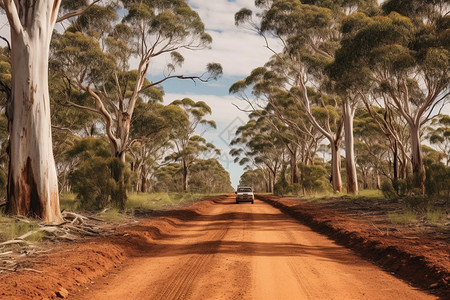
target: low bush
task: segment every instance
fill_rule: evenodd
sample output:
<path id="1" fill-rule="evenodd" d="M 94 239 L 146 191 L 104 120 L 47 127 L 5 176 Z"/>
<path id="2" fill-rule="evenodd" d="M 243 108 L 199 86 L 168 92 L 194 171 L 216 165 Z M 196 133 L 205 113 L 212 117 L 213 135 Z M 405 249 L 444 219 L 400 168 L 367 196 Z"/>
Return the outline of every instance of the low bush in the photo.
<path id="1" fill-rule="evenodd" d="M 82 208 L 90 210 L 100 209 L 108 206 L 112 206 L 121 209 L 125 208 L 127 186 L 129 181 L 129 173 L 125 168 L 125 166 L 119 159 L 115 158 L 92 157 L 81 163 L 78 168 L 70 173 L 69 178 L 73 191 L 77 194 L 76 198 L 79 200 Z"/>
<path id="2" fill-rule="evenodd" d="M 329 191 L 331 187 L 329 180 L 327 177 L 328 172 L 323 166 L 319 165 L 310 165 L 300 164 L 299 166 L 301 174 L 301 179 L 300 177 L 301 184 L 301 188 L 308 192 L 312 193 L 320 191 Z"/>
<path id="3" fill-rule="evenodd" d="M 381 185 L 381 190 L 384 197 L 386 199 L 390 202 L 396 203 L 399 199 L 399 196 L 397 192 L 393 186 L 391 182 L 387 181 L 383 181 Z"/>

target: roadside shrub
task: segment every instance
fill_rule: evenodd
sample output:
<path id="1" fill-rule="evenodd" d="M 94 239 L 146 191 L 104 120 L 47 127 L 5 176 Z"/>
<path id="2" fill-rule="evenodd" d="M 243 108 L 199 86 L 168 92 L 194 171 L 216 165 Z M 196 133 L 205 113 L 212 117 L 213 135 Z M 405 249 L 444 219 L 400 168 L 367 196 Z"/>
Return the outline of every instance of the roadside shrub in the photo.
<path id="1" fill-rule="evenodd" d="M 398 178 L 393 180 L 392 181 L 392 185 L 394 189 L 399 197 L 405 196 L 410 188 L 410 187 L 407 180 Z"/>
<path id="2" fill-rule="evenodd" d="M 274 184 L 274 194 L 277 195 L 281 196 L 289 194 L 290 190 L 290 187 L 283 173 L 281 177 L 281 178 L 278 182 Z"/>
<path id="3" fill-rule="evenodd" d="M 76 197 L 80 202 L 82 208 L 90 210 L 100 209 L 110 205 L 120 209 L 124 209 L 127 196 L 127 184 L 129 181 L 129 172 L 126 172 L 124 164 L 118 158 L 113 158 L 93 157 L 81 163 L 77 169 L 70 173 L 69 178 L 73 190 L 77 195 Z"/>
<path id="4" fill-rule="evenodd" d="M 387 181 L 383 181 L 381 185 L 381 190 L 385 199 L 389 201 L 394 203 L 398 202 L 399 196 L 396 191 L 391 182 Z"/>
<path id="5" fill-rule="evenodd" d="M 299 195 L 302 190 L 302 187 L 300 183 L 295 183 L 290 185 L 290 189 L 292 194 Z"/>
<path id="6" fill-rule="evenodd" d="M 104 139 L 88 137 L 77 141 L 65 154 L 72 159 L 78 162 L 75 166 L 74 170 L 69 173 L 69 181 L 73 192 L 77 194 L 76 198 L 80 203 L 80 208 L 91 210 L 100 209 L 109 206 L 113 206 L 119 209 L 124 209 L 127 196 L 127 191 L 130 187 L 131 173 L 121 161 L 117 158 L 111 157 L 108 148 L 108 142 Z"/>
<path id="7" fill-rule="evenodd" d="M 109 170 L 107 161 L 99 157 L 91 158 L 81 163 L 77 169 L 70 173 L 69 178 L 73 191 L 77 194 L 76 199 L 80 201 L 81 207 L 85 209 L 98 209 L 103 208 L 109 204 L 110 200 L 111 190 L 114 183 Z"/>
<path id="8" fill-rule="evenodd" d="M 301 178 L 301 187 L 307 191 L 313 192 L 320 191 L 326 191 L 330 190 L 330 186 L 329 181 L 327 177 L 327 170 L 323 166 L 317 165 L 310 165 L 300 164 Z"/>
<path id="9" fill-rule="evenodd" d="M 425 186 L 427 195 L 445 196 L 450 197 L 450 168 L 439 162 L 434 162 L 430 160 L 425 160 L 426 178 Z"/>

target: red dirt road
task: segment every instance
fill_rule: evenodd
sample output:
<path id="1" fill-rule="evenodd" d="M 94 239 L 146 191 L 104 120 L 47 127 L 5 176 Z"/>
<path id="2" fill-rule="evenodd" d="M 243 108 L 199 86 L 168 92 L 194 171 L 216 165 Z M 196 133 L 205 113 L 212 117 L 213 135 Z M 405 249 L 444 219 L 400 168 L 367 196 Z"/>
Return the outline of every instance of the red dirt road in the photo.
<path id="1" fill-rule="evenodd" d="M 232 196 L 217 201 L 192 218 L 166 220 L 172 222 L 174 227 L 152 239 L 150 245 L 146 244 L 145 251 L 138 251 L 127 260 L 119 270 L 106 276 L 87 287 L 80 286 L 80 291 L 71 293 L 69 299 L 245 299 L 425 299 L 437 299 L 437 297 L 418 290 L 357 256 L 353 252 L 314 232 L 309 228 L 262 201 L 256 200 L 254 205 L 247 203 L 235 204 Z"/>

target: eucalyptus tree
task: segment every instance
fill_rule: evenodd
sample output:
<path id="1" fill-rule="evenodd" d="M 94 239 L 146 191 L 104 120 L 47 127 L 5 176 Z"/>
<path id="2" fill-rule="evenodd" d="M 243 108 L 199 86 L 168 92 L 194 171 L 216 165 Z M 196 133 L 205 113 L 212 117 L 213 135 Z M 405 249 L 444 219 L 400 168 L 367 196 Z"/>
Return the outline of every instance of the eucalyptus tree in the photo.
<path id="1" fill-rule="evenodd" d="M 247 170 L 241 175 L 240 180 L 240 184 L 252 186 L 254 191 L 257 192 L 267 192 L 265 179 L 263 174 L 264 170 L 260 169 L 255 169 L 253 170 Z"/>
<path id="2" fill-rule="evenodd" d="M 340 172 L 340 145 L 342 138 L 342 126 L 337 127 L 336 136 L 330 131 L 330 127 L 319 123 L 313 115 L 309 93 L 310 90 L 325 91 L 324 84 L 328 79 L 323 68 L 333 62 L 335 52 L 339 42 L 338 24 L 341 17 L 346 12 L 359 9 L 373 9 L 375 1 L 307 1 L 283 0 L 275 1 L 268 0 L 255 2 L 263 10 L 260 24 L 252 20 L 252 12 L 244 8 L 235 15 L 236 24 L 249 23 L 251 28 L 268 39 L 265 35 L 270 34 L 282 40 L 284 47 L 284 58 L 291 67 L 286 73 L 286 77 L 291 79 L 289 83 L 293 94 L 301 102 L 310 121 L 330 142 L 332 151 L 332 161 L 333 169 L 332 174 L 334 191 L 342 191 L 342 182 Z M 345 141 L 349 143 L 346 147 L 347 153 L 346 160 L 348 161 L 347 170 L 348 183 L 347 188 L 349 192 L 357 193 L 357 183 L 354 163 L 351 126 L 354 110 L 344 105 L 343 109 L 339 108 L 341 116 L 347 128 L 346 132 L 349 136 Z M 335 98 L 335 102 L 338 107 L 349 102 L 341 100 L 332 89 L 328 89 L 329 95 Z"/>
<path id="3" fill-rule="evenodd" d="M 230 175 L 219 162 L 217 159 L 212 158 L 203 160 L 201 159 L 195 162 L 192 167 L 192 174 L 190 182 L 191 191 L 194 191 L 198 193 L 226 193 L 233 192 L 233 189 L 231 185 Z"/>
<path id="4" fill-rule="evenodd" d="M 161 101 L 163 92 L 158 88 L 161 83 L 172 78 L 206 81 L 217 78 L 222 71 L 220 65 L 211 63 L 207 65 L 206 72 L 200 76 L 176 74 L 176 68 L 182 65 L 184 59 L 179 50 L 196 50 L 206 48 L 213 40 L 204 30 L 204 26 L 199 16 L 184 0 L 144 1 L 120 1 L 118 10 L 111 7 L 94 6 L 78 18 L 55 42 L 55 62 L 67 78 L 67 82 L 90 95 L 92 99 L 90 105 L 81 105 L 68 100 L 71 105 L 83 109 L 97 112 L 102 118 L 105 124 L 105 131 L 111 143 L 112 155 L 125 161 L 125 154 L 130 146 L 130 128 L 137 101 L 141 98 L 145 101 Z M 167 54 L 172 58 L 161 77 L 153 82 L 147 78 L 151 75 L 158 76 L 158 74 L 150 74 L 150 63 L 159 58 L 164 62 Z"/>
<path id="5" fill-rule="evenodd" d="M 180 108 L 174 105 L 165 105 L 158 103 L 148 103 L 138 100 L 130 131 L 131 144 L 129 152 L 133 160 L 131 169 L 135 172 L 139 179 L 137 182 L 137 191 L 145 192 L 151 189 L 147 184 L 149 177 L 153 176 L 157 168 L 160 167 L 160 162 L 170 147 L 171 133 L 180 129 L 176 126 L 187 126 L 187 122 L 183 113 Z M 181 117 L 184 122 L 177 122 Z"/>
<path id="6" fill-rule="evenodd" d="M 172 121 L 178 123 L 171 133 L 170 140 L 173 146 L 173 153 L 165 157 L 165 161 L 176 161 L 180 163 L 183 176 L 183 191 L 186 192 L 189 190 L 189 185 L 190 171 L 192 166 L 201 155 L 220 155 L 220 151 L 212 144 L 208 142 L 200 135 L 195 131 L 200 130 L 200 126 L 207 128 L 217 128 L 214 121 L 205 119 L 206 116 L 211 114 L 211 108 L 205 102 L 201 101 L 196 102 L 188 98 L 173 101 L 170 106 L 178 106 L 181 112 L 178 114 L 178 118 Z"/>
<path id="7" fill-rule="evenodd" d="M 301 106 L 284 87 L 286 83 L 286 79 L 277 73 L 277 69 L 270 67 L 278 62 L 277 57 L 273 57 L 265 66 L 254 69 L 248 77 L 233 84 L 229 89 L 230 93 L 236 94 L 241 99 L 248 103 L 251 108 L 255 111 L 260 109 L 264 112 L 264 116 L 269 125 L 278 133 L 288 152 L 290 157 L 291 183 L 299 183 L 299 175 L 298 162 L 308 163 L 312 163 L 315 152 L 320 141 L 323 137 L 308 121 Z M 246 90 L 251 90 L 251 97 Z"/>
<path id="8" fill-rule="evenodd" d="M 278 171 L 284 162 L 284 158 L 286 151 L 285 145 L 280 135 L 264 115 L 264 111 L 255 111 L 250 116 L 250 120 L 244 125 L 238 127 L 235 134 L 236 136 L 230 144 L 236 147 L 229 151 L 231 155 L 235 157 L 235 162 L 239 162 L 240 165 L 247 165 L 248 169 L 255 167 L 258 169 L 266 170 L 267 174 L 263 173 L 266 178 L 268 192 L 273 192 L 274 184 L 277 178 Z"/>
<path id="9" fill-rule="evenodd" d="M 364 109 L 358 109 L 356 113 L 354 134 L 357 140 L 355 149 L 358 168 L 361 173 L 361 177 L 364 189 L 369 187 L 369 177 L 376 177 L 376 188 L 380 188 L 380 175 L 384 175 L 385 177 L 391 179 L 393 183 L 398 178 L 397 173 L 398 169 L 397 162 L 397 155 L 396 141 L 389 136 L 382 130 L 380 130 L 380 122 L 378 122 L 378 118 L 374 119 L 373 115 Z M 380 111 L 381 109 L 375 110 Z"/>
<path id="10" fill-rule="evenodd" d="M 58 223 L 62 221 L 59 204 L 57 177 L 52 148 L 50 113 L 50 103 L 48 87 L 48 66 L 49 48 L 55 23 L 80 14 L 92 4 L 87 1 L 25 1 L 19 0 L 15 1 L 1 0 L 0 8 L 6 15 L 10 29 L 11 67 L 11 92 L 8 99 L 7 112 L 10 144 L 8 182 L 8 211 L 12 214 L 37 217 L 49 223 Z"/>
<path id="11" fill-rule="evenodd" d="M 68 178 L 69 173 L 75 167 L 73 158 L 65 154 L 80 138 L 99 135 L 99 129 L 97 125 L 99 121 L 98 115 L 92 112 L 81 110 L 74 107 L 64 105 L 66 97 L 70 96 L 73 101 L 80 104 L 89 102 L 89 96 L 81 92 L 77 89 L 70 88 L 62 77 L 50 67 L 49 79 L 50 77 L 49 90 L 51 99 L 50 104 L 51 109 L 52 139 L 54 156 L 58 179 L 59 191 L 70 191 L 70 184 Z"/>
<path id="12" fill-rule="evenodd" d="M 450 76 L 449 68 L 450 64 L 450 53 L 446 36 L 448 17 L 448 6 L 442 1 L 425 2 L 412 0 L 407 9 L 396 5 L 399 1 L 387 1 L 382 5 L 388 15 L 381 17 L 369 17 L 362 14 L 358 16 L 358 22 L 353 23 L 352 28 L 355 32 L 352 38 L 346 41 L 341 54 L 341 58 L 346 61 L 349 68 L 364 66 L 372 72 L 372 79 L 377 87 L 387 99 L 386 103 L 400 114 L 408 124 L 410 135 L 412 167 L 415 187 L 419 189 L 424 193 L 425 173 L 421 144 L 422 128 L 444 104 L 448 101 Z M 404 16 L 394 11 L 394 7 L 408 15 Z M 447 7 L 447 11 L 443 10 L 442 7 Z M 352 58 L 347 57 L 351 52 Z"/>

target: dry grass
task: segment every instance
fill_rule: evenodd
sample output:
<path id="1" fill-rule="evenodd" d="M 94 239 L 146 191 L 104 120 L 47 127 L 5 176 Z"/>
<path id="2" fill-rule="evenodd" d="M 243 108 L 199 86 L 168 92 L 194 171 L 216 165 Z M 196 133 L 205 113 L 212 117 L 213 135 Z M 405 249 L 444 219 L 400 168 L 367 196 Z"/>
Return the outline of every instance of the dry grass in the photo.
<path id="1" fill-rule="evenodd" d="M 395 224 L 409 224 L 417 222 L 418 218 L 416 213 L 412 210 L 405 210 L 407 211 L 396 213 L 398 212 L 388 212 L 387 216 L 390 221 Z"/>
<path id="2" fill-rule="evenodd" d="M 35 222 L 37 221 L 23 220 L 13 218 L 0 214 L 0 242 L 2 242 L 14 239 L 32 231 L 36 231 L 40 226 Z M 45 232 L 37 231 L 37 232 L 25 238 L 25 240 L 32 242 L 41 242 L 45 235 Z"/>

